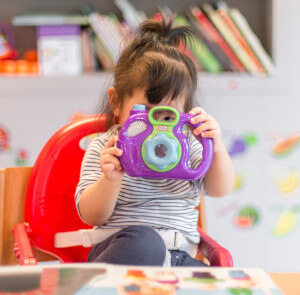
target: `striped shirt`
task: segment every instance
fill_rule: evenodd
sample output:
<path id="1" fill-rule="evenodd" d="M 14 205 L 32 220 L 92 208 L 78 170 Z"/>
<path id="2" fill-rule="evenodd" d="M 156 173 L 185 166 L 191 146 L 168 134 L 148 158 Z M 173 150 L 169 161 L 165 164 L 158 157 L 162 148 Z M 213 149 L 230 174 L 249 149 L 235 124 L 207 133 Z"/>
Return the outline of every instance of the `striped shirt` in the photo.
<path id="1" fill-rule="evenodd" d="M 133 225 L 146 225 L 158 229 L 169 229 L 179 231 L 188 239 L 195 243 L 200 242 L 200 237 L 197 231 L 198 210 L 194 208 L 199 205 L 200 199 L 198 193 L 198 188 L 203 195 L 205 193 L 203 188 L 204 178 L 194 181 L 179 180 L 159 179 L 149 179 L 137 177 L 130 177 L 125 173 L 122 182 L 118 198 L 113 212 L 107 223 L 96 228 L 121 228 Z M 117 135 L 120 125 L 114 125 L 109 131 L 92 140 L 88 147 L 84 156 L 81 168 L 80 179 L 76 189 L 75 198 L 78 211 L 78 205 L 81 194 L 84 189 L 98 180 L 102 172 L 100 165 L 100 155 L 107 142 L 112 136 Z M 198 167 L 202 159 L 202 145 L 189 132 L 188 139 L 190 143 L 190 162 L 191 168 Z"/>

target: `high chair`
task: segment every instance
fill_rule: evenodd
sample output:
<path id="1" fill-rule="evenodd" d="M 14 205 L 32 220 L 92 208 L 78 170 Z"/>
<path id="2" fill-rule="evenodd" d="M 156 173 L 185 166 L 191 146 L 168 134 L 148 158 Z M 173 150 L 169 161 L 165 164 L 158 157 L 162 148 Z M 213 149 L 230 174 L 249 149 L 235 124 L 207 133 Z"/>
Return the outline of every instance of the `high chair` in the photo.
<path id="1" fill-rule="evenodd" d="M 0 168 L 0 247 L 0 264 L 16 264 L 18 260 L 21 265 L 36 265 L 38 260 L 57 259 L 61 262 L 85 262 L 89 251 L 90 247 L 77 246 L 62 248 L 55 247 L 55 237 L 57 233 L 91 229 L 92 227 L 84 224 L 77 214 L 74 198 L 75 189 L 79 179 L 81 162 L 85 151 L 81 147 L 84 142 L 84 138 L 93 134 L 105 131 L 105 116 L 90 116 L 65 125 L 53 135 L 42 149 L 33 167 Z M 202 254 L 209 262 L 211 266 L 233 266 L 232 259 L 229 252 L 206 234 L 205 229 L 205 220 L 204 201 L 202 195 L 201 197 L 198 227 L 201 236 L 198 257 Z M 12 250 L 16 254 L 17 260 L 12 255 Z"/>

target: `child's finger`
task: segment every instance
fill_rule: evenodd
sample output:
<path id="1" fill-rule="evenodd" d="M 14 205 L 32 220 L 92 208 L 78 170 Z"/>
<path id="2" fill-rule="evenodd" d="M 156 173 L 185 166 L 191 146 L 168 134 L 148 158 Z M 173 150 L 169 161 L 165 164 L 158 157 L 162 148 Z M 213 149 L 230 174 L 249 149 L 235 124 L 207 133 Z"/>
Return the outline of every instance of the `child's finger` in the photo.
<path id="1" fill-rule="evenodd" d="M 108 154 L 101 156 L 101 164 L 103 167 L 107 165 L 112 164 L 114 165 L 114 169 L 112 170 L 118 170 L 118 171 L 122 170 L 122 168 L 119 160 L 115 157 Z"/>
<path id="2" fill-rule="evenodd" d="M 199 107 L 197 107 L 193 108 L 192 110 L 190 110 L 189 114 L 194 115 L 201 114 L 205 114 L 206 112 L 203 108 Z"/>
<path id="3" fill-rule="evenodd" d="M 210 116 L 207 114 L 200 114 L 202 115 L 198 115 L 194 117 L 189 121 L 193 124 L 194 124 L 207 121 L 209 118 L 210 120 Z"/>
<path id="4" fill-rule="evenodd" d="M 202 132 L 201 135 L 202 137 L 209 138 L 214 138 L 214 132 L 212 131 L 204 131 L 206 132 Z"/>
<path id="5" fill-rule="evenodd" d="M 202 133 L 203 132 L 216 129 L 217 126 L 215 125 L 213 121 L 206 121 L 206 122 L 202 124 L 196 128 L 194 129 L 193 133 L 196 135 L 198 135 Z"/>
<path id="6" fill-rule="evenodd" d="M 123 152 L 122 150 L 116 147 L 108 147 L 110 148 L 106 148 L 102 151 L 102 155 L 110 154 L 111 155 L 117 156 L 121 156 Z"/>
<path id="7" fill-rule="evenodd" d="M 113 136 L 115 137 L 110 138 L 106 144 L 104 148 L 106 149 L 107 148 L 113 147 L 114 145 L 118 140 L 118 136 Z"/>

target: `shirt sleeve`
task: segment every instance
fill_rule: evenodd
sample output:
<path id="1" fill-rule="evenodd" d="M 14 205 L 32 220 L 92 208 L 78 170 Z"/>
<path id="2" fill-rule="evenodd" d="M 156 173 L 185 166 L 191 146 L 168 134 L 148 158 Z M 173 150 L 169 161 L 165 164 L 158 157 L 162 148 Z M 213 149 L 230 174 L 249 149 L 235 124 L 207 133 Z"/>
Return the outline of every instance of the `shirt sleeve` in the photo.
<path id="1" fill-rule="evenodd" d="M 75 201 L 78 213 L 81 217 L 78 206 L 81 195 L 85 188 L 94 183 L 98 180 L 102 173 L 100 165 L 100 156 L 106 142 L 98 136 L 97 138 L 93 139 L 89 145 L 86 151 L 82 161 L 80 175 L 80 179 L 77 185 L 75 195 Z"/>
<path id="2" fill-rule="evenodd" d="M 194 137 L 190 131 L 189 131 L 187 136 L 190 146 L 190 159 L 189 157 L 191 167 L 192 169 L 196 169 L 200 164 L 202 161 L 202 157 L 203 147 L 199 141 Z M 195 181 L 195 183 L 197 187 L 200 191 L 202 195 L 207 195 L 206 190 L 205 192 L 204 185 L 205 175 L 199 179 Z"/>

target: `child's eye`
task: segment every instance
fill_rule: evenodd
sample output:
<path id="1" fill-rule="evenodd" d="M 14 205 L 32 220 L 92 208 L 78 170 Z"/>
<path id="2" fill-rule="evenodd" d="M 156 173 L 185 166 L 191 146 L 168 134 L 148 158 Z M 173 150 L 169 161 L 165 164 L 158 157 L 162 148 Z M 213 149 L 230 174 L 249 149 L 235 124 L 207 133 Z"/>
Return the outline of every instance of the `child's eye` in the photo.
<path id="1" fill-rule="evenodd" d="M 154 112 L 153 117 L 155 120 L 160 121 L 173 121 L 175 118 L 175 114 L 173 114 L 173 112 L 163 110 L 161 111 L 162 110 L 158 110 Z"/>
<path id="2" fill-rule="evenodd" d="M 172 121 L 175 119 L 173 117 L 169 116 L 168 116 L 164 118 L 164 121 Z"/>

